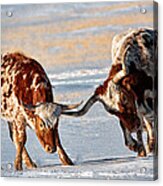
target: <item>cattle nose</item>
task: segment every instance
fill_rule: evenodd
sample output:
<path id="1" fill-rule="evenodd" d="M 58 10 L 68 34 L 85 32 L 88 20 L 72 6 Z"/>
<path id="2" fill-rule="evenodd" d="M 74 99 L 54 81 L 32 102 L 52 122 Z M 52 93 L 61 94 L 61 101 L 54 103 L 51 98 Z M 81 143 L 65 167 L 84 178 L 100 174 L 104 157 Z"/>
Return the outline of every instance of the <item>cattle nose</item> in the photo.
<path id="1" fill-rule="evenodd" d="M 49 153 L 54 153 L 56 149 L 55 147 L 51 147 L 50 145 L 46 145 L 45 147 L 45 151 Z"/>

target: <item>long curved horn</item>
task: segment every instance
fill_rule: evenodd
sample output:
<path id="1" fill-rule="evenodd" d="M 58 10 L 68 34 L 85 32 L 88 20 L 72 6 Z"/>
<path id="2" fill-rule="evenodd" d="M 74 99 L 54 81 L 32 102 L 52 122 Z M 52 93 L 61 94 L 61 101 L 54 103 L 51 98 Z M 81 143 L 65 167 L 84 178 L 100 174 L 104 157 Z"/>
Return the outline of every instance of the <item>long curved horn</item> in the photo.
<path id="1" fill-rule="evenodd" d="M 62 111 L 71 110 L 76 108 L 80 106 L 83 102 L 82 100 L 80 103 L 67 105 L 57 103 L 53 103 L 56 104 L 61 107 Z"/>
<path id="2" fill-rule="evenodd" d="M 116 84 L 123 78 L 128 75 L 129 72 L 127 71 L 129 71 L 127 66 L 125 69 L 122 67 L 122 70 L 121 70 L 115 74 L 115 75 L 112 80 L 114 80 L 112 81 Z M 126 59 L 125 60 L 127 53 L 127 52 L 129 48 L 129 46 L 127 46 L 124 50 L 122 47 L 121 51 L 122 61 L 124 63 Z"/>
<path id="3" fill-rule="evenodd" d="M 82 116 L 88 112 L 88 111 L 95 102 L 98 101 L 98 96 L 97 95 L 93 95 L 93 97 L 92 95 L 86 103 L 81 110 L 77 111 L 63 112 L 63 110 L 61 114 L 66 115 L 73 116 L 77 117 Z"/>
<path id="4" fill-rule="evenodd" d="M 71 110 L 76 108 L 80 106 L 83 102 L 82 100 L 80 103 L 67 105 L 56 103 L 55 102 L 51 104 L 57 105 L 61 107 L 62 111 Z M 46 103 L 38 103 L 37 105 L 27 104 L 26 104 L 21 101 L 21 104 L 27 109 L 31 111 L 35 111 L 35 109 L 44 104 Z"/>

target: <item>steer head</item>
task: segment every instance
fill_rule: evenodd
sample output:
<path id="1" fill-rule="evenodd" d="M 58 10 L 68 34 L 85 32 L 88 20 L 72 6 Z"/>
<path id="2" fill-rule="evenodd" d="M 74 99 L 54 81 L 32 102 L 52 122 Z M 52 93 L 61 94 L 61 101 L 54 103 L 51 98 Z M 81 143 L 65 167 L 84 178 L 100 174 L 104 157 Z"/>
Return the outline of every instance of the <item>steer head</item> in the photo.
<path id="1" fill-rule="evenodd" d="M 140 123 L 140 118 L 138 116 L 137 109 L 136 105 L 137 106 L 136 98 L 134 94 L 121 86 L 118 91 L 113 91 L 114 97 L 118 97 L 116 103 L 118 106 L 118 108 L 114 110 L 112 110 L 112 108 L 110 108 L 109 112 L 117 116 L 122 122 L 125 128 L 128 128 L 129 131 L 133 131 L 138 128 L 140 127 L 141 121 Z"/>
<path id="2" fill-rule="evenodd" d="M 87 113 L 93 104 L 98 101 L 102 103 L 103 104 L 105 109 L 110 113 L 117 116 L 122 122 L 125 126 L 127 128 L 131 131 L 132 131 L 139 127 L 140 125 L 140 120 L 137 113 L 136 103 L 135 99 L 136 99 L 135 95 L 124 87 L 119 85 L 117 85 L 111 81 L 109 81 L 107 85 L 107 86 L 102 85 L 96 89 L 95 93 L 94 95 L 90 97 L 81 110 L 77 111 L 67 111 L 62 113 L 62 114 L 67 115 L 78 117 L 83 115 Z"/>
<path id="3" fill-rule="evenodd" d="M 53 153 L 56 151 L 56 147 L 58 142 L 58 127 L 59 117 L 61 116 L 62 112 L 73 109 L 79 107 L 82 102 L 81 103 L 72 105 L 64 105 L 56 103 L 41 103 L 37 105 L 30 105 L 22 103 L 25 109 L 25 110 L 31 113 L 32 113 L 34 119 L 32 121 L 32 125 L 39 140 L 41 144 L 45 151 L 49 153 Z"/>

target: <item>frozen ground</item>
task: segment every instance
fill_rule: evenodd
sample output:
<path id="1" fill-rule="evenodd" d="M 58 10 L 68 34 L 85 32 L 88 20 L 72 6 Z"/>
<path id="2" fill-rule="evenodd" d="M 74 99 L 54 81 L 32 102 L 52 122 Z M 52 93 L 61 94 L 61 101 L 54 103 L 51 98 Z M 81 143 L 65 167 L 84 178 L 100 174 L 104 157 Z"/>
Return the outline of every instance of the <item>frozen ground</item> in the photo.
<path id="1" fill-rule="evenodd" d="M 64 148 L 72 160 L 75 164 L 75 166 L 62 166 L 59 161 L 57 154 L 47 154 L 42 148 L 38 141 L 34 132 L 28 128 L 27 133 L 27 143 L 26 145 L 31 157 L 35 161 L 38 166 L 38 168 L 34 170 L 25 170 L 22 172 L 15 172 L 13 168 L 13 164 L 15 156 L 15 148 L 10 139 L 6 123 L 2 120 L 1 131 L 2 140 L 1 149 L 1 171 L 2 176 L 34 177 L 70 178 L 111 179 L 149 180 L 154 180 L 154 165 L 152 156 L 145 158 L 136 158 L 137 154 L 130 151 L 124 146 L 124 142 L 121 130 L 117 119 L 106 112 L 101 104 L 96 103 L 85 116 L 79 118 L 75 118 L 63 116 L 60 118 L 59 133 Z M 107 70 L 103 69 L 81 69 L 76 68 L 75 71 L 65 72 L 61 70 L 61 72 L 49 73 L 49 77 L 55 88 L 56 101 L 62 100 L 62 102 L 76 102 L 82 99 L 86 101 L 98 84 L 97 80 L 100 79 L 101 83 L 107 74 Z"/>
<path id="2" fill-rule="evenodd" d="M 88 99 L 98 85 L 103 83 L 108 74 L 110 63 L 111 65 L 111 42 L 114 35 L 130 28 L 136 28 L 142 26 L 153 27 L 152 3 L 144 2 L 130 2 L 126 4 L 122 2 L 117 3 L 103 2 L 104 3 L 78 4 L 57 4 L 18 6 L 2 6 L 2 53 L 13 51 L 21 51 L 28 55 L 33 57 L 38 60 L 48 72 L 49 77 L 55 89 L 55 101 L 64 103 L 72 103 Z M 1 125 L 1 176 L 35 177 L 72 178 L 117 179 L 144 180 L 153 180 L 154 176 L 153 157 L 143 158 L 136 158 L 137 154 L 130 151 L 124 146 L 124 142 L 121 130 L 117 119 L 105 112 L 102 105 L 96 103 L 86 115 L 80 118 L 60 117 L 59 132 L 63 147 L 75 164 L 75 166 L 69 167 L 62 166 L 59 161 L 57 154 L 49 154 L 45 153 L 38 141 L 33 131 L 27 129 L 27 148 L 30 155 L 39 167 L 34 170 L 26 170 L 19 172 L 13 171 L 13 164 L 15 156 L 15 148 L 10 139 L 6 123 L 2 120 Z M 146 8 L 147 14 L 140 14 L 140 7 Z M 6 16 L 6 11 L 13 11 L 13 17 Z"/>
<path id="3" fill-rule="evenodd" d="M 11 165 L 9 166 L 7 171 L 5 171 L 5 167 L 2 171 L 2 175 L 8 177 L 8 176 L 21 177 L 35 177 L 48 178 L 71 179 L 75 178 L 86 179 L 95 179 L 124 180 L 138 180 L 151 181 L 155 179 L 153 172 L 153 158 L 151 157 L 143 159 L 132 157 L 124 158 L 106 159 L 96 160 L 92 160 L 83 162 L 82 164 L 78 164 L 74 166 L 67 166 L 55 165 L 49 164 L 51 165 L 42 166 L 34 170 L 25 170 L 21 172 L 14 172 L 12 169 Z"/>

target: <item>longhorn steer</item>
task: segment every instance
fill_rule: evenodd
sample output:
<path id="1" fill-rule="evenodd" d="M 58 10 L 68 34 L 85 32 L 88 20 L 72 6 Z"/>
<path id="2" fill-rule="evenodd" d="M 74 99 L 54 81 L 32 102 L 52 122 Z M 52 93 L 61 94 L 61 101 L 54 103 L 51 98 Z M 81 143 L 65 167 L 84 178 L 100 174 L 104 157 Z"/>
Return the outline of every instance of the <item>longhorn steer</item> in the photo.
<path id="1" fill-rule="evenodd" d="M 150 29 L 139 29 L 135 30 L 131 30 L 125 33 L 116 36 L 113 40 L 112 59 L 113 61 L 109 76 L 103 85 L 99 86 L 95 91 L 93 95 L 86 103 L 82 109 L 78 111 L 74 111 L 66 112 L 64 114 L 78 117 L 84 115 L 96 101 L 101 102 L 104 106 L 105 110 L 112 114 L 116 115 L 120 120 L 120 124 L 124 133 L 125 140 L 125 144 L 132 150 L 137 151 L 139 156 L 146 156 L 146 151 L 143 144 L 142 133 L 144 127 L 147 131 L 148 143 L 148 150 L 150 153 L 153 149 L 154 143 L 154 133 L 152 125 L 155 116 L 154 113 L 154 109 L 157 98 L 151 93 L 156 92 L 157 84 L 157 32 Z M 137 133 L 137 142 L 131 135 L 132 131 Z"/>
<path id="2" fill-rule="evenodd" d="M 48 78 L 45 72 L 39 63 L 33 59 L 29 58 L 24 55 L 20 53 L 11 53 L 2 57 L 1 74 L 1 114 L 4 119 L 8 121 L 10 133 L 11 138 L 15 145 L 16 149 L 15 170 L 22 170 L 22 159 L 28 168 L 36 167 L 36 165 L 31 159 L 25 147 L 26 137 L 26 127 L 28 126 L 34 130 L 41 144 L 46 152 L 51 153 L 58 152 L 61 162 L 65 165 L 71 165 L 73 164 L 67 155 L 62 146 L 59 138 L 58 129 L 59 116 L 61 115 L 63 111 L 72 109 L 77 107 L 80 104 L 72 105 L 64 105 L 53 102 L 53 98 L 52 87 Z"/>
<path id="3" fill-rule="evenodd" d="M 134 94 L 137 99 L 137 111 L 142 124 L 143 122 L 147 132 L 148 141 L 147 146 L 147 151 L 150 152 L 154 150 L 154 145 L 156 141 L 157 135 L 157 93 L 158 65 L 158 35 L 157 31 L 149 28 L 141 28 L 134 30 L 130 30 L 124 33 L 118 35 L 114 37 L 112 45 L 112 59 L 114 67 L 120 64 L 121 68 L 120 69 L 113 78 L 113 82 L 116 84 L 122 84 L 126 89 Z"/>

